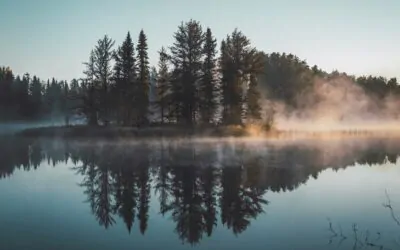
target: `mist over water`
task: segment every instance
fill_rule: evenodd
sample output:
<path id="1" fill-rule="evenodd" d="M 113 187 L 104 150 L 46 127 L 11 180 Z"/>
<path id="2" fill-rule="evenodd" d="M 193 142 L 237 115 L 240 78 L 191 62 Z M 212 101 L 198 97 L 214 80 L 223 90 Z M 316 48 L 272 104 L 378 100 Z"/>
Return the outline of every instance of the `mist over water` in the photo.
<path id="1" fill-rule="evenodd" d="M 22 122 L 2 123 L 0 123 L 0 135 L 14 134 L 25 129 L 36 128 L 41 127 L 60 126 L 64 125 L 66 124 L 60 121 L 56 122 L 45 121 L 41 121 L 39 122 L 30 122 L 26 123 Z"/>
<path id="2" fill-rule="evenodd" d="M 359 239 L 363 242 L 368 229 L 372 242 L 392 250 L 398 235 L 398 227 L 384 207 L 386 188 L 393 199 L 393 206 L 399 207 L 399 161 L 400 141 L 395 138 L 343 138 L 335 140 L 297 139 L 278 140 L 197 138 L 188 140 L 123 140 L 114 142 L 106 140 L 57 140 L 17 138 L 11 141 L 0 138 L 0 190 L 0 199 L 5 202 L 0 207 L 0 248 L 16 250 L 32 249 L 131 249 L 134 245 L 141 249 L 243 249 L 352 249 L 354 242 L 352 223 L 357 223 Z M 340 235 L 335 238 L 330 234 L 327 216 L 332 221 L 334 230 L 339 232 L 338 224 L 347 239 L 341 243 Z M 380 240 L 375 240 L 377 230 L 382 236 Z"/>
<path id="3" fill-rule="evenodd" d="M 8 122 L 0 123 L 0 135 L 7 135 L 14 134 L 26 129 L 37 128 L 52 127 L 63 126 L 67 125 L 64 118 L 48 118 L 50 119 L 45 119 L 38 121 L 22 122 Z M 69 125 L 82 125 L 87 124 L 85 120 L 81 118 L 78 118 L 74 119 L 70 119 L 69 121 Z"/>
<path id="4" fill-rule="evenodd" d="M 282 130 L 313 131 L 326 131 L 365 130 L 377 131 L 388 130 L 398 130 L 400 123 L 399 118 L 400 100 L 396 99 L 393 95 L 389 95 L 382 98 L 367 94 L 364 89 L 351 78 L 346 76 L 337 76 L 329 79 L 327 78 L 315 77 L 311 88 L 307 89 L 297 95 L 296 101 L 297 105 L 297 109 L 291 109 L 281 102 L 273 102 L 272 104 L 275 110 L 275 125 L 277 129 Z"/>

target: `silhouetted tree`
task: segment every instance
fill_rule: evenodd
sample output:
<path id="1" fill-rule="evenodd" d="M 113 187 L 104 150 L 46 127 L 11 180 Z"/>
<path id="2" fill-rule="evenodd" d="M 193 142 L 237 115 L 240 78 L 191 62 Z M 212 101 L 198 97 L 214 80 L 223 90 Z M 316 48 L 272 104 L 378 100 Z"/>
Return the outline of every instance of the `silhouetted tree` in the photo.
<path id="1" fill-rule="evenodd" d="M 205 57 L 202 68 L 202 78 L 200 84 L 200 108 L 201 118 L 204 124 L 210 123 L 214 117 L 216 110 L 217 106 L 216 69 L 216 40 L 213 36 L 210 28 L 208 28 L 205 35 L 205 39 L 203 51 Z"/>
<path id="2" fill-rule="evenodd" d="M 198 86 L 201 78 L 201 73 L 203 52 L 204 34 L 201 26 L 199 22 L 192 20 L 189 21 L 178 26 L 178 30 L 174 35 L 174 43 L 171 50 L 170 60 L 173 66 L 171 78 L 171 97 L 172 111 L 178 122 L 183 122 L 189 125 L 191 125 L 195 123 L 199 102 L 199 90 Z"/>
<path id="3" fill-rule="evenodd" d="M 227 124 L 232 124 L 237 125 L 242 124 L 242 122 L 245 100 L 243 92 L 251 75 L 256 75 L 261 73 L 263 69 L 263 64 L 261 60 L 260 54 L 255 48 L 251 47 L 250 40 L 239 31 L 236 28 L 231 35 L 228 35 L 221 45 L 221 53 L 220 64 L 222 76 L 222 83 L 223 121 Z M 257 78 L 253 78 L 253 86 L 255 86 L 255 82 Z M 252 102 L 250 106 L 254 107 L 254 101 Z"/>
<path id="4" fill-rule="evenodd" d="M 99 106 L 100 110 L 99 114 L 101 119 L 106 126 L 110 120 L 110 110 L 111 104 L 110 99 L 110 87 L 112 75 L 111 62 L 113 54 L 112 51 L 115 41 L 114 41 L 106 35 L 102 39 L 98 40 L 97 44 L 94 49 L 94 61 L 93 61 L 95 81 L 96 81 L 100 84 L 99 101 L 100 99 Z"/>
<path id="5" fill-rule="evenodd" d="M 137 47 L 137 53 L 138 75 L 138 79 L 137 84 L 135 90 L 135 97 L 136 117 L 136 125 L 148 124 L 149 95 L 150 75 L 149 69 L 150 70 L 149 66 L 147 38 L 143 30 L 140 31 Z"/>
<path id="6" fill-rule="evenodd" d="M 137 79 L 137 70 L 134 46 L 129 31 L 126 38 L 122 44 L 117 50 L 115 57 L 114 76 L 116 83 L 115 87 L 117 100 L 116 99 L 118 113 L 117 120 L 121 122 L 126 126 L 132 125 L 133 121 L 133 110 L 135 106 L 134 99 L 135 101 L 135 87 Z"/>

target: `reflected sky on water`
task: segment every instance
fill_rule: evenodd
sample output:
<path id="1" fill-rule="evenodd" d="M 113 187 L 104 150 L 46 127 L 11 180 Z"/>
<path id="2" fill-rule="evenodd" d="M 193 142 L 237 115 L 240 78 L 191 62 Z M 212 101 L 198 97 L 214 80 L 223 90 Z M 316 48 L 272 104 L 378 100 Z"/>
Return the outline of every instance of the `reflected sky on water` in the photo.
<path id="1" fill-rule="evenodd" d="M 0 201 L 0 249 L 191 249 L 365 249 L 382 246 L 386 249 L 396 249 L 400 230 L 388 207 L 382 206 L 388 202 L 385 192 L 389 195 L 394 214 L 400 214 L 400 169 L 398 163 L 400 141 L 389 138 L 370 138 L 323 140 L 269 141 L 160 141 L 129 143 L 109 143 L 97 141 L 67 141 L 0 138 Z"/>

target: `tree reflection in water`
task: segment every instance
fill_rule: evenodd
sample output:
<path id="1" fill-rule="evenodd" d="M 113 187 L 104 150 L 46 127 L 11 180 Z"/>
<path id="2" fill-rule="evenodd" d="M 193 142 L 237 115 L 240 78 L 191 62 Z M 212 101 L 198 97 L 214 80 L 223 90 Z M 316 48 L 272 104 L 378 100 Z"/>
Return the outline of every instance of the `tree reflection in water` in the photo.
<path id="1" fill-rule="evenodd" d="M 73 170 L 84 178 L 80 184 L 82 188 L 92 212 L 101 227 L 108 228 L 116 223 L 116 217 L 120 217 L 130 233 L 135 223 L 143 235 L 148 228 L 149 212 L 152 189 L 157 197 L 152 197 L 158 201 L 160 213 L 174 221 L 176 233 L 183 243 L 197 244 L 204 237 L 211 236 L 219 218 L 223 226 L 237 235 L 245 231 L 257 217 L 267 209 L 267 191 L 276 192 L 284 192 L 294 190 L 311 176 L 316 179 L 320 172 L 329 167 L 336 170 L 360 163 L 370 165 L 397 161 L 400 144 L 393 139 L 354 139 L 350 141 L 332 141 L 289 143 L 246 142 L 231 144 L 226 142 L 214 143 L 180 143 L 172 141 L 133 143 L 96 143 L 73 141 L 55 141 L 20 139 L 0 141 L 0 163 L 0 178 L 10 177 L 15 169 L 29 170 L 38 168 L 44 160 L 53 166 L 70 160 L 74 165 Z"/>

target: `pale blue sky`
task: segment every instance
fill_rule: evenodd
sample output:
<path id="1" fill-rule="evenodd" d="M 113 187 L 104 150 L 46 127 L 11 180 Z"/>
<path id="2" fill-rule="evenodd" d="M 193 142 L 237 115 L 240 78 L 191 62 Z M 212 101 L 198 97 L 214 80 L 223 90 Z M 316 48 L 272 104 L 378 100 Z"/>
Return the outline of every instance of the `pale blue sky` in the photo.
<path id="1" fill-rule="evenodd" d="M 42 78 L 54 77 L 69 80 L 75 77 L 81 77 L 84 68 L 82 62 L 87 60 L 89 53 L 99 38 L 106 34 L 110 35 L 119 44 L 129 30 L 136 41 L 139 32 L 142 27 L 148 36 L 150 63 L 155 64 L 159 58 L 157 52 L 163 45 L 168 46 L 172 44 L 172 36 L 181 22 L 192 18 L 211 28 L 219 41 L 237 27 L 246 35 L 258 49 L 268 52 L 291 52 L 306 60 L 311 65 L 316 64 L 328 71 L 335 69 L 355 74 L 379 74 L 387 77 L 394 76 L 400 77 L 400 0 L 394 0 L 249 0 L 245 1 L 233 0 L 108 0 L 0 0 L 0 65 L 8 65 L 18 74 L 26 72 L 37 75 Z"/>

